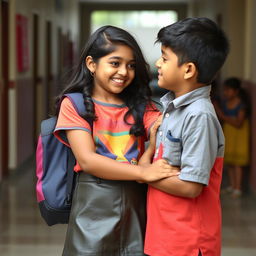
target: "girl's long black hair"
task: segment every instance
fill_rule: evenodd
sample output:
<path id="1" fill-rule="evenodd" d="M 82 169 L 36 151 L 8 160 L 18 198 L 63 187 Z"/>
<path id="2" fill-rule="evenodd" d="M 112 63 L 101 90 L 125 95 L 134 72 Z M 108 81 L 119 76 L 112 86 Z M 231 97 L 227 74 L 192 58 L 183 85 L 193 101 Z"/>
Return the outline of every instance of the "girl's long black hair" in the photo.
<path id="1" fill-rule="evenodd" d="M 87 56 L 91 56 L 96 64 L 101 57 L 108 55 L 116 49 L 116 46 L 122 44 L 130 47 L 133 52 L 135 60 L 135 76 L 131 84 L 120 93 L 120 97 L 125 103 L 129 110 L 125 113 L 124 121 L 128 123 L 127 119 L 131 114 L 136 122 L 131 126 L 130 133 L 136 136 L 144 135 L 143 115 L 140 112 L 144 109 L 140 106 L 146 106 L 147 104 L 151 104 L 151 91 L 149 86 L 150 76 L 149 66 L 146 62 L 138 44 L 131 34 L 120 28 L 108 25 L 100 28 L 93 33 L 82 51 L 79 63 L 75 71 L 69 84 L 57 98 L 55 106 L 56 108 L 56 114 L 59 114 L 60 102 L 64 94 L 75 92 L 81 92 L 83 95 L 86 112 L 85 118 L 90 118 L 94 120 L 97 118 L 95 114 L 94 105 L 91 95 L 93 90 L 93 77 L 86 65 L 85 61 Z"/>

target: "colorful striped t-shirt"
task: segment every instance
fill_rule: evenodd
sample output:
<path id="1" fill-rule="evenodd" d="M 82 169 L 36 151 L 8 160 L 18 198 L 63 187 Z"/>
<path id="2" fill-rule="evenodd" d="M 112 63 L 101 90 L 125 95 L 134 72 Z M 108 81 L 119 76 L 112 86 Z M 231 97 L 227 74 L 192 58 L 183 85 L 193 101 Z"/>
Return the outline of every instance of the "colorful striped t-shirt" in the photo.
<path id="1" fill-rule="evenodd" d="M 143 119 L 145 130 L 145 136 L 141 136 L 137 137 L 129 134 L 131 126 L 124 121 L 124 116 L 129 109 L 123 104 L 120 105 L 105 103 L 94 100 L 95 112 L 97 119 L 93 124 L 93 132 L 88 122 L 77 113 L 71 102 L 67 97 L 62 101 L 55 131 L 55 136 L 64 143 L 67 144 L 60 135 L 61 131 L 76 129 L 83 130 L 87 132 L 92 133 L 96 148 L 96 153 L 110 158 L 123 163 L 137 164 L 139 158 L 144 151 L 144 144 L 148 137 L 150 128 L 160 114 L 155 106 L 149 107 L 151 106 L 146 107 L 145 113 Z M 134 123 L 134 118 L 130 116 L 127 120 L 129 124 Z M 82 170 L 77 163 L 74 169 L 76 171 Z"/>

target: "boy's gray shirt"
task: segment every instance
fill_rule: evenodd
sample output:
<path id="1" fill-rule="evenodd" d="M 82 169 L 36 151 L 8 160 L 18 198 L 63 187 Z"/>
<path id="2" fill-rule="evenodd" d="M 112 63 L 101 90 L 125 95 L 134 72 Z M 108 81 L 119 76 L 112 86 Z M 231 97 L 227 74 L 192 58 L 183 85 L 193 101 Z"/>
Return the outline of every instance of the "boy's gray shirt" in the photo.
<path id="1" fill-rule="evenodd" d="M 170 164 L 180 166 L 181 170 L 179 177 L 182 180 L 200 183 L 208 185 L 211 170 L 214 164 L 215 160 L 219 157 L 223 158 L 224 152 L 224 135 L 210 98 L 211 86 L 204 86 L 190 92 L 175 99 L 174 94 L 170 91 L 160 99 L 163 106 L 163 121 L 158 131 L 157 136 L 155 158 L 158 157 L 159 150 L 163 149 L 163 153 L 162 157 L 167 160 Z"/>

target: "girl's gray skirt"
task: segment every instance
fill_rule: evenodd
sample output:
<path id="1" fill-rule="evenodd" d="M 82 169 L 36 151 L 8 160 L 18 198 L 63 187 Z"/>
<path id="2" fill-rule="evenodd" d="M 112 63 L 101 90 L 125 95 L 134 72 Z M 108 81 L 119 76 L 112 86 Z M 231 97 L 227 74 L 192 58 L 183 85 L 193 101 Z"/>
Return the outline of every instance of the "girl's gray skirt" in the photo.
<path id="1" fill-rule="evenodd" d="M 71 213 L 68 226 L 63 254 L 63 256 L 144 256 L 143 249 L 146 220 L 146 194 L 147 186 L 144 184 L 140 184 L 134 181 L 113 181 L 100 179 L 81 171 L 78 175 L 78 180 L 73 197 Z"/>

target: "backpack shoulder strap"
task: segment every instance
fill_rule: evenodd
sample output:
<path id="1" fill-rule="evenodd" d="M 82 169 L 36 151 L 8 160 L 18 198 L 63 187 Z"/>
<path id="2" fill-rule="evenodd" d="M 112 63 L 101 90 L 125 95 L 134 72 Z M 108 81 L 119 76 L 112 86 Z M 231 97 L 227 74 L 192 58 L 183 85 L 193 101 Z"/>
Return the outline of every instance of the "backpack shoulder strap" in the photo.
<path id="1" fill-rule="evenodd" d="M 53 130 L 54 131 L 56 125 L 57 119 L 55 115 L 54 117 L 52 117 L 42 121 L 41 124 L 41 136 L 46 136 L 52 134 Z"/>
<path id="2" fill-rule="evenodd" d="M 63 95 L 65 96 L 63 97 L 68 97 L 69 99 L 72 103 L 74 107 L 78 113 L 80 115 L 84 115 L 86 113 L 85 104 L 84 106 L 84 101 L 82 93 L 68 93 Z"/>
<path id="3" fill-rule="evenodd" d="M 78 92 L 74 93 L 70 93 L 64 94 L 63 98 L 67 96 L 72 103 L 78 114 L 83 116 L 84 114 L 85 116 L 86 110 L 85 108 L 83 94 Z M 92 128 L 93 122 L 93 121 L 89 119 L 86 119 Z"/>

